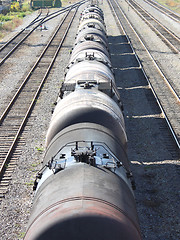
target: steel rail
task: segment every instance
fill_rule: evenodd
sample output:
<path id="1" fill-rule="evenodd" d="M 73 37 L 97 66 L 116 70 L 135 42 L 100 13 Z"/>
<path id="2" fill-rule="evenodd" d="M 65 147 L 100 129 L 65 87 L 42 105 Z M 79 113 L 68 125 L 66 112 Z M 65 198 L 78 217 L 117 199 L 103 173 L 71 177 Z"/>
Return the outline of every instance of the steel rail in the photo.
<path id="1" fill-rule="evenodd" d="M 33 20 L 24 28 L 14 36 L 0 48 L 0 52 L 10 43 L 24 31 L 28 28 L 34 24 L 39 22 L 44 21 L 45 18 L 48 17 L 53 16 L 55 14 L 67 11 L 69 8 L 79 6 L 77 5 L 82 4 L 88 0 L 83 0 L 77 3 L 73 4 L 72 4 L 64 8 L 52 13 L 49 13 L 49 8 L 48 11 L 45 17 L 43 17 L 39 19 L 37 19 L 41 16 L 42 12 L 42 9 L 40 12 L 37 17 Z"/>
<path id="2" fill-rule="evenodd" d="M 30 114 L 31 113 L 37 99 L 44 84 L 45 80 L 46 80 L 53 65 L 56 58 L 69 30 L 73 20 L 77 12 L 78 7 L 77 7 L 68 25 L 64 34 L 51 62 L 36 92 L 26 113 L 25 117 L 24 117 L 20 126 L 13 141 L 5 158 L 0 168 L 0 177 L 1 179 L 6 169 L 6 166 L 9 160 L 12 155 L 14 149 L 17 143 L 18 139 L 24 128 L 27 120 Z M 58 27 L 56 31 L 50 40 L 48 44 L 49 47 L 52 41 L 63 24 L 65 20 L 71 11 L 71 8 L 68 13 L 66 15 L 61 23 Z M 42 58 L 42 57 L 47 49 L 47 45 L 44 52 L 43 50 L 43 52 L 39 58 L 39 59 Z M 36 62 L 33 69 L 30 70 L 32 70 L 37 67 L 37 62 Z M 21 88 L 22 90 L 22 86 L 21 84 Z"/>
<path id="3" fill-rule="evenodd" d="M 23 41 L 24 43 L 25 38 L 26 40 L 28 36 L 30 36 L 33 31 L 39 26 L 43 23 L 43 19 L 42 21 L 39 22 L 41 23 L 39 23 L 24 36 L 12 49 L 8 52 L 0 62 L 0 67 L 9 57 L 22 43 Z M 15 36 L 17 37 L 24 32 L 25 29 L 18 34 Z M 11 43 L 15 38 L 11 41 L 9 41 L 8 46 L 10 42 Z M 45 15 L 44 19 L 47 17 Z"/>
<path id="4" fill-rule="evenodd" d="M 30 26 L 33 24 L 34 24 L 35 21 L 40 17 L 41 13 L 41 11 L 37 17 L 35 17 L 35 19 L 31 21 L 28 25 L 15 35 L 8 41 L 0 47 L 0 52 L 8 45 L 16 38 Z"/>
<path id="5" fill-rule="evenodd" d="M 2 46 L 0 48 L 0 52 L 15 39 L 29 27 L 35 23 L 38 18 L 39 18 L 42 13 L 40 12 L 38 16 L 36 17 L 34 17 L 36 18 L 32 20 L 28 25 L 15 35 L 8 41 Z"/>
<path id="6" fill-rule="evenodd" d="M 160 11 L 167 16 L 174 20 L 178 22 L 180 22 L 180 15 L 177 14 L 164 6 L 160 4 L 159 3 L 152 0 L 144 0 L 144 2 L 145 2 L 157 9 L 159 11 Z"/>
<path id="7" fill-rule="evenodd" d="M 75 8 L 88 1 L 86 0 L 84 0 L 77 3 L 71 5 L 63 9 L 57 11 L 53 13 L 49 14 L 49 11 L 46 16 L 42 18 L 37 20 L 38 21 L 33 20 L 30 24 L 23 29 L 11 39 L 4 45 L 0 48 L 0 52 L 1 51 L 6 47 L 15 39 L 21 34 L 28 28 L 33 25 L 37 23 L 37 25 L 26 35 L 10 50 L 0 62 L 0 67 L 9 57 L 22 43 L 27 37 L 31 35 L 32 32 L 36 29 L 42 24 L 58 16 L 63 13 L 68 11 L 70 9 Z"/>
<path id="8" fill-rule="evenodd" d="M 152 61 L 156 67 L 156 68 L 168 86 L 170 90 L 171 90 L 173 94 L 179 103 L 180 103 L 180 97 L 178 93 L 176 91 L 172 85 L 166 77 L 163 72 L 158 65 L 156 61 L 152 55 L 143 42 L 143 41 L 137 33 L 137 32 L 132 26 L 132 25 L 125 15 L 121 9 L 121 11 L 122 13 L 129 25 L 134 32 L 141 43 L 145 49 Z M 120 10 L 120 7 L 118 3 L 115 3 L 118 5 L 118 6 Z"/>
<path id="9" fill-rule="evenodd" d="M 124 33 L 127 38 L 128 41 L 136 58 L 149 85 L 161 111 L 163 114 L 168 126 L 171 133 L 179 150 L 180 150 L 180 143 L 177 136 L 165 111 L 154 89 L 143 67 L 136 53 L 126 32 L 123 26 L 119 17 L 116 13 L 114 8 L 110 0 L 107 0 L 112 9 L 115 14 L 116 18 L 117 18 Z M 140 37 L 135 30 L 132 25 L 129 21 L 120 7 L 116 0 L 113 1 L 117 4 L 116 5 L 121 12 L 124 17 L 131 28 L 137 37 L 144 48 L 155 65 L 156 66 L 157 66 L 159 72 L 163 74 L 161 75 L 164 75 L 160 69 L 152 56 L 145 45 Z M 179 100 L 179 97 L 178 98 Z"/>
<path id="10" fill-rule="evenodd" d="M 61 9 L 49 14 L 48 17 L 48 19 L 43 22 L 43 23 L 48 21 L 52 19 L 52 18 L 57 16 L 63 12 L 65 12 L 69 10 L 71 8 L 72 9 L 78 7 L 83 4 L 87 2 L 89 0 L 82 0 L 82 1 L 75 3 L 63 8 L 64 9 Z"/>
<path id="11" fill-rule="evenodd" d="M 173 39 L 173 40 L 177 41 L 177 45 L 179 48 L 180 44 L 180 40 L 177 36 L 164 26 L 156 19 L 144 9 L 136 2 L 133 0 L 126 0 L 126 1 L 137 13 L 153 30 L 154 28 L 154 30 L 157 34 L 158 35 L 168 44 L 173 51 L 174 53 L 179 54 L 180 50 L 176 48 L 172 42 L 168 38 L 168 37 L 165 37 L 163 33 L 159 30 L 151 23 L 150 24 L 150 20 L 155 22 L 156 23 L 164 30 L 167 35 L 168 36 L 168 33 Z M 142 14 L 146 14 L 146 17 L 142 15 L 138 9 L 138 8 L 144 13 Z M 150 19 L 149 21 L 147 18 L 148 16 Z"/>
<path id="12" fill-rule="evenodd" d="M 29 72 L 26 77 L 23 81 L 18 89 L 14 95 L 6 108 L 2 114 L 0 118 L 0 125 L 1 125 L 7 115 L 10 110 L 10 109 L 21 92 L 23 88 L 31 76 L 31 75 L 36 67 L 37 67 L 38 64 L 47 50 L 55 36 L 58 30 L 62 25 L 66 18 L 68 14 L 69 13 L 67 13 L 62 20 L 62 21 L 58 27 L 48 43 L 41 53 L 39 57 L 36 61 L 35 63 Z"/>

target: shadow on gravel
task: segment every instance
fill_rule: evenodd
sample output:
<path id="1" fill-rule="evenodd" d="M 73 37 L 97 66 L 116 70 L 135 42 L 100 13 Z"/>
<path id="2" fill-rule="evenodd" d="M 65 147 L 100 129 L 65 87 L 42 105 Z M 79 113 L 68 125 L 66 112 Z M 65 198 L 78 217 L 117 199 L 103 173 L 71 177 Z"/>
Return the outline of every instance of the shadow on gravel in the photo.
<path id="1" fill-rule="evenodd" d="M 129 158 L 132 163 L 132 170 L 135 178 L 137 190 L 135 192 L 139 217 L 143 239 L 154 240 L 175 240 L 180 239 L 180 234 L 178 226 L 179 216 L 177 209 L 179 208 L 179 179 L 180 169 L 178 163 L 179 158 L 176 147 L 171 137 L 164 119 L 154 97 L 134 55 L 130 46 L 127 42 L 125 36 L 109 36 L 108 38 L 112 64 L 115 73 L 116 81 L 124 107 L 124 114 L 126 125 L 126 130 L 128 137 L 128 154 Z"/>

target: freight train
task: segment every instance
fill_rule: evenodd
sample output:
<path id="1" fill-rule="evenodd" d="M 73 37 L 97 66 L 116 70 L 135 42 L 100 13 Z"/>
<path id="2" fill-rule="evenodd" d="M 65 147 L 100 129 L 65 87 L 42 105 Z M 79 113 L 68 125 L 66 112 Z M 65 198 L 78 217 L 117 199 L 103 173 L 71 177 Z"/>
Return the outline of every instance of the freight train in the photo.
<path id="1" fill-rule="evenodd" d="M 46 151 L 43 163 L 43 168 L 39 171 L 35 184 L 36 191 L 29 223 L 25 238 L 25 240 L 55 240 L 53 239 L 72 240 L 141 240 L 141 235 L 137 215 L 133 191 L 134 183 L 130 167 L 130 163 L 127 157 L 127 139 L 120 97 L 117 88 L 109 54 L 103 11 L 97 5 L 88 5 L 81 14 L 80 21 L 74 47 L 71 54 L 69 64 L 66 70 L 65 78 L 60 90 L 56 106 L 54 110 L 46 138 Z"/>

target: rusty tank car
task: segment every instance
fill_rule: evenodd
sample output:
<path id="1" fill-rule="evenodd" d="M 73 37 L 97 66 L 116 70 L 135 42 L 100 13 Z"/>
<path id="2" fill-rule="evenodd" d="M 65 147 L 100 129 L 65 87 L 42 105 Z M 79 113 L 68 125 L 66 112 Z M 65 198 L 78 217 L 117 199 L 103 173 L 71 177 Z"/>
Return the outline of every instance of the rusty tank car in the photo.
<path id="1" fill-rule="evenodd" d="M 35 187 L 36 191 L 29 223 L 25 238 L 25 240 L 56 240 L 54 239 L 70 240 L 140 240 L 141 236 L 136 209 L 133 191 L 134 185 L 133 177 L 130 168 L 130 163 L 127 156 L 127 139 L 120 97 L 117 88 L 109 54 L 103 14 L 102 10 L 96 5 L 90 5 L 81 13 L 80 23 L 74 47 L 71 54 L 69 64 L 66 70 L 65 78 L 60 90 L 59 96 L 46 137 L 46 151 L 43 163 L 43 167 L 38 174 L 35 183 Z"/>

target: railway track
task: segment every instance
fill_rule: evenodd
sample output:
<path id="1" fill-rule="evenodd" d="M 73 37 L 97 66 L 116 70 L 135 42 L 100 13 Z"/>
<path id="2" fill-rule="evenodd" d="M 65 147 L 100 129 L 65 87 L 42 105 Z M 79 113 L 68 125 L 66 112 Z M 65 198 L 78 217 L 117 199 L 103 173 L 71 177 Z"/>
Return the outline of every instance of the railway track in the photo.
<path id="1" fill-rule="evenodd" d="M 49 12 L 48 8 L 47 11 L 42 17 L 42 12 L 32 21 L 31 21 L 29 25 L 28 25 L 19 32 L 12 38 L 2 46 L 0 48 L 0 67 L 12 54 L 37 28 L 44 23 L 50 20 L 67 11 L 72 8 L 76 8 L 78 6 L 82 4 L 87 1 L 82 0 L 84 1 L 77 2 L 79 3 L 72 4 L 64 8 L 54 12 L 50 13 Z"/>
<path id="2" fill-rule="evenodd" d="M 38 16 L 33 19 L 28 25 L 19 32 L 5 43 L 3 44 L 1 44 L 0 51 L 0 52 L 5 48 L 11 43 L 13 43 L 11 42 L 15 39 L 23 32 L 30 26 L 35 23 L 38 18 L 39 20 L 40 15 L 41 17 L 42 11 L 39 11 Z"/>
<path id="3" fill-rule="evenodd" d="M 174 20 L 178 22 L 180 22 L 180 16 L 174 12 L 168 9 L 162 5 L 152 0 L 144 0 L 145 2 L 157 9 L 167 16 Z"/>
<path id="4" fill-rule="evenodd" d="M 173 137 L 176 143 L 179 150 L 180 150 L 180 125 L 179 127 L 180 118 L 179 114 L 180 110 L 180 100 L 179 96 L 173 88 L 171 83 L 165 76 L 159 67 L 145 44 L 134 28 L 125 15 L 119 4 L 116 0 L 110 1 L 108 0 L 108 2 L 115 15 L 118 22 L 123 30 L 124 34 L 127 38 L 127 40 L 131 46 L 132 49 L 135 55 L 140 67 L 142 70 L 146 79 L 149 84 L 159 106 L 161 110 Z M 134 50 L 134 45 L 137 50 L 138 57 Z M 129 35 L 131 39 L 130 42 Z"/>
<path id="5" fill-rule="evenodd" d="M 146 45 L 147 50 L 150 57 L 153 62 L 156 66 L 156 67 L 164 80 L 169 87 L 179 103 L 180 99 L 179 101 L 180 94 L 179 89 L 171 78 L 166 76 L 165 72 L 161 66 L 159 61 L 155 59 L 151 53 L 151 52 L 146 44 L 144 42 L 146 41 L 142 41 L 145 47 L 145 45 Z M 175 46 L 171 44 L 169 45 L 170 47 L 175 53 L 179 53 L 179 49 L 178 51 L 176 47 L 173 47 Z M 161 36 L 162 35 L 158 35 L 164 43 L 164 36 L 162 39 Z M 140 36 L 140 33 L 137 32 L 137 30 L 135 30 L 135 27 L 133 27 L 136 33 Z M 180 49 L 180 40 L 178 40 L 178 46 Z M 179 55 L 177 55 L 177 59 L 179 60 Z M 133 1 L 135 0 L 131 0 Z M 135 10 L 136 12 L 136 9 Z M 131 24 L 132 26 L 132 23 Z M 141 38 L 142 40 L 142 37 Z"/>
<path id="6" fill-rule="evenodd" d="M 43 23 L 44 19 L 48 16 L 48 11 L 46 14 L 43 18 L 39 19 L 42 13 L 42 11 L 29 25 L 24 28 L 2 46 L 1 45 L 0 52 L 0 66 L 6 61 L 17 48 L 21 45 L 24 40 L 28 38 L 35 29 L 42 23 Z"/>
<path id="7" fill-rule="evenodd" d="M 69 10 L 64 17 L 50 40 L 38 59 L 26 77 L 0 118 L 0 198 L 4 197 L 5 193 L 7 192 L 8 184 L 15 166 L 17 160 L 21 153 L 21 147 L 25 142 L 20 137 L 38 97 L 43 86 L 51 69 L 56 58 L 60 50 L 72 23 L 77 11 L 78 6 L 75 11 Z M 20 139 L 20 145 L 18 144 Z"/>
<path id="8" fill-rule="evenodd" d="M 173 52 L 174 53 L 179 54 L 180 50 L 180 38 L 164 26 L 156 19 L 144 9 L 135 1 L 133 0 L 126 0 L 126 1 L 137 13 L 148 25 L 162 40 Z"/>

